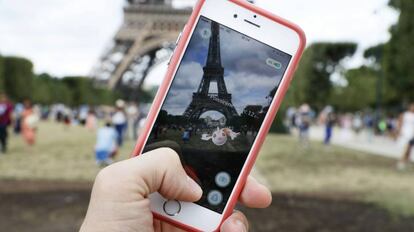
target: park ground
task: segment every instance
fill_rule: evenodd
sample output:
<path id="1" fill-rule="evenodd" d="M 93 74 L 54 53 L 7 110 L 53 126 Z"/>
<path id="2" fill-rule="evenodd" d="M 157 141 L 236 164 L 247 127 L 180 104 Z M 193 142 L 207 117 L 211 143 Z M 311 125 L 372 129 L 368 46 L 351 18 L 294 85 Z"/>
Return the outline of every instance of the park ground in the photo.
<path id="1" fill-rule="evenodd" d="M 315 141 L 306 148 L 298 144 L 294 137 L 282 135 L 269 135 L 257 161 L 256 169 L 272 191 L 274 200 L 270 208 L 255 210 L 238 207 L 250 218 L 252 231 L 386 231 L 414 231 L 414 171 L 412 167 L 402 173 L 395 170 L 395 160 L 334 146 L 327 147 Z M 32 148 L 26 147 L 20 137 L 11 136 L 9 154 L 0 157 L 0 224 L 3 231 L 75 231 L 79 228 L 86 210 L 93 180 L 99 169 L 94 163 L 93 150 L 95 133 L 76 126 L 69 128 L 49 122 L 44 122 L 39 125 L 37 145 Z M 127 158 L 133 147 L 133 141 L 128 141 L 121 150 L 119 160 Z"/>

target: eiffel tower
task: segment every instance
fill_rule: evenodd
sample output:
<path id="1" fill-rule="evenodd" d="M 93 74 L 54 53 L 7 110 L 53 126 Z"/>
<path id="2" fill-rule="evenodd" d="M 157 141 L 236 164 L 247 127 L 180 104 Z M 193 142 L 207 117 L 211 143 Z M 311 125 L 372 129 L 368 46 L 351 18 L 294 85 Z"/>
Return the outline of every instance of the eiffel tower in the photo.
<path id="1" fill-rule="evenodd" d="M 228 93 L 224 79 L 224 69 L 221 62 L 220 39 L 220 29 L 218 23 L 212 22 L 211 25 L 211 35 L 209 45 L 208 55 L 205 67 L 203 69 L 204 73 L 199 86 L 198 91 L 193 93 L 192 101 L 184 113 L 184 117 L 191 119 L 199 119 L 204 112 L 211 111 L 217 111 L 221 113 L 229 120 L 233 117 L 238 115 L 238 114 L 232 102 L 232 95 Z M 216 82 L 218 93 L 210 93 L 210 86 L 212 82 Z"/>
<path id="2" fill-rule="evenodd" d="M 183 28 L 192 10 L 191 8 L 174 8 L 171 0 L 127 0 L 124 9 L 124 20 L 123 24 L 114 37 L 112 43 L 104 53 L 92 70 L 91 75 L 97 85 L 105 86 L 110 89 L 117 89 L 124 94 L 126 99 L 135 101 L 139 100 L 145 80 L 152 68 L 161 63 L 168 60 L 175 46 L 175 42 L 179 33 Z M 180 2 L 189 3 L 196 2 L 193 0 L 180 0 Z"/>

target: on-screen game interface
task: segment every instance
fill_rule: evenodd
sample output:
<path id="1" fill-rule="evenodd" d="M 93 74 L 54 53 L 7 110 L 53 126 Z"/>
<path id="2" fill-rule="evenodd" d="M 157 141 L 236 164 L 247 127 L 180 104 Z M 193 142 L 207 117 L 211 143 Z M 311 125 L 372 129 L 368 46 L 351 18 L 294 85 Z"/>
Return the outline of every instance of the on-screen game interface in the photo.
<path id="1" fill-rule="evenodd" d="M 271 104 L 282 78 L 291 59 L 290 55 L 251 38 L 205 17 L 201 17 L 197 25 L 160 111 L 147 141 L 144 152 L 161 147 L 169 147 L 175 150 L 180 156 L 181 161 L 188 175 L 194 179 L 203 188 L 203 195 L 197 204 L 219 213 L 222 213 L 263 121 Z"/>

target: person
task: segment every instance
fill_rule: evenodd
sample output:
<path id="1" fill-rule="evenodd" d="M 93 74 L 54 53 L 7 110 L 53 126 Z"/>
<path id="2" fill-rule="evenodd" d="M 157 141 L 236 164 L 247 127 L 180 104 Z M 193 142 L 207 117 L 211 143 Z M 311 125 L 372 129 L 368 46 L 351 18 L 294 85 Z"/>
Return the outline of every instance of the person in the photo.
<path id="1" fill-rule="evenodd" d="M 397 168 L 400 170 L 404 170 L 405 169 L 408 162 L 410 161 L 411 151 L 414 145 L 414 102 L 409 105 L 409 106 L 408 110 L 406 112 L 402 113 L 399 119 L 397 134 L 401 135 L 400 136 L 400 144 L 404 145 L 405 149 L 403 155 L 401 159 L 397 164 Z"/>
<path id="2" fill-rule="evenodd" d="M 128 139 L 135 140 L 137 139 L 137 132 L 136 134 L 138 121 L 139 114 L 139 110 L 136 104 L 132 103 L 129 103 L 126 109 L 127 121 L 127 135 Z"/>
<path id="3" fill-rule="evenodd" d="M 95 131 L 97 126 L 97 120 L 94 110 L 90 109 L 86 118 L 85 122 L 85 126 L 88 130 L 93 131 Z"/>
<path id="4" fill-rule="evenodd" d="M 124 131 L 126 128 L 127 121 L 125 111 L 124 113 L 125 102 L 122 100 L 117 100 L 116 103 L 116 110 L 112 117 L 112 123 L 114 126 L 118 136 L 118 138 L 117 142 L 119 147 L 121 147 L 123 143 Z"/>
<path id="5" fill-rule="evenodd" d="M 374 118 L 371 112 L 367 112 L 364 117 L 363 119 L 365 128 L 366 128 L 367 132 L 367 140 L 370 144 L 373 140 L 374 134 Z"/>
<path id="6" fill-rule="evenodd" d="M 15 104 L 13 112 L 14 128 L 13 127 L 14 134 L 19 135 L 21 132 L 21 126 L 22 114 L 24 110 L 24 107 L 22 103 L 18 103 L 16 104 Z"/>
<path id="7" fill-rule="evenodd" d="M 112 157 L 114 157 L 117 149 L 116 147 L 117 141 L 117 133 L 109 121 L 107 122 L 106 122 L 105 126 L 99 129 L 97 133 L 97 138 L 95 147 L 96 163 L 100 166 L 104 166 L 108 165 L 112 163 Z"/>
<path id="8" fill-rule="evenodd" d="M 1 151 L 2 153 L 6 153 L 7 149 L 8 135 L 8 127 L 11 123 L 11 115 L 13 110 L 13 106 L 4 93 L 1 93 L 0 96 L 0 141 Z"/>
<path id="9" fill-rule="evenodd" d="M 298 120 L 297 125 L 299 125 L 299 138 L 300 142 L 303 146 L 308 147 L 309 145 L 309 131 L 311 123 L 311 109 L 309 105 L 305 103 L 301 105 L 299 109 L 299 115 L 297 118 Z"/>
<path id="10" fill-rule="evenodd" d="M 360 135 L 359 134 L 361 131 L 363 127 L 363 122 L 362 117 L 360 112 L 356 112 L 353 117 L 352 120 L 352 127 L 356 135 Z"/>
<path id="11" fill-rule="evenodd" d="M 151 193 L 158 192 L 167 199 L 173 199 L 190 202 L 194 202 L 202 197 L 202 188 L 186 174 L 180 162 L 179 156 L 171 148 L 160 148 L 136 157 L 113 164 L 101 170 L 95 180 L 88 209 L 80 230 L 81 232 L 104 231 L 136 231 L 145 232 L 149 231 L 166 232 L 174 232 L 183 231 L 165 222 L 154 219 L 151 211 L 148 197 Z M 271 195 L 268 189 L 256 181 L 253 177 L 249 177 L 241 193 L 239 201 L 248 207 L 257 208 L 267 208 L 271 202 Z M 245 216 L 239 211 L 234 211 L 231 216 L 226 219 L 221 226 L 220 231 L 225 232 L 248 232 L 248 222 Z"/>
<path id="12" fill-rule="evenodd" d="M 190 129 L 188 128 L 186 129 L 184 129 L 182 137 L 182 139 L 184 143 L 188 143 L 190 139 L 191 135 Z"/>
<path id="13" fill-rule="evenodd" d="M 29 146 L 31 146 L 35 144 L 36 126 L 37 121 L 38 123 L 38 118 L 36 114 L 34 113 L 31 101 L 27 99 L 24 102 L 24 110 L 22 114 L 22 119 L 21 123 L 22 135 L 24 139 Z"/>
<path id="14" fill-rule="evenodd" d="M 336 119 L 333 110 L 333 108 L 332 108 L 326 112 L 325 127 L 325 134 L 324 143 L 325 145 L 329 145 L 331 142 L 331 140 L 335 123 Z"/>

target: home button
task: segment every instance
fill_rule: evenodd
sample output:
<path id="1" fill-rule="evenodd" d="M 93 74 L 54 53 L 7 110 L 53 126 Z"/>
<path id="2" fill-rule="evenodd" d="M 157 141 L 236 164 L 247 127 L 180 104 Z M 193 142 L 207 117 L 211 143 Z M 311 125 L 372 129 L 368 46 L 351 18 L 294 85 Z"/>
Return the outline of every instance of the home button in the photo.
<path id="1" fill-rule="evenodd" d="M 179 201 L 173 200 L 169 200 L 165 202 L 164 201 L 163 209 L 166 214 L 170 216 L 174 216 L 178 215 L 181 209 L 181 205 Z"/>

